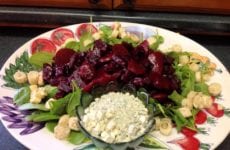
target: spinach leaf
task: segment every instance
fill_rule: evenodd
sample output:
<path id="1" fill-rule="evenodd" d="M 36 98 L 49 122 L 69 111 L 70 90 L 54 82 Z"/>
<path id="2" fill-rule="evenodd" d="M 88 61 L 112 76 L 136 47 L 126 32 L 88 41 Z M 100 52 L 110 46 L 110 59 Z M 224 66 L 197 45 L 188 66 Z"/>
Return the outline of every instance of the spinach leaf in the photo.
<path id="1" fill-rule="evenodd" d="M 49 98 L 53 98 L 56 94 L 58 92 L 58 88 L 54 86 L 48 85 L 46 85 L 45 88 L 46 94 L 47 92 L 47 97 Z"/>
<path id="2" fill-rule="evenodd" d="M 93 96 L 91 94 L 87 93 L 83 92 L 85 93 L 82 93 L 81 100 L 81 104 L 83 108 L 84 108 L 88 107 L 93 100 Z"/>
<path id="3" fill-rule="evenodd" d="M 70 98 L 68 103 L 67 108 L 66 110 L 69 115 L 72 116 L 76 115 L 76 108 L 79 104 L 80 106 L 81 93 L 81 89 L 77 87 L 76 89 L 72 94 Z"/>
<path id="4" fill-rule="evenodd" d="M 59 123 L 58 122 L 50 121 L 48 122 L 46 122 L 45 126 L 49 131 L 53 133 L 54 131 L 55 126 Z"/>
<path id="5" fill-rule="evenodd" d="M 80 48 L 80 43 L 77 41 L 72 41 L 68 42 L 65 46 L 65 48 L 68 48 L 73 50 L 77 52 L 79 52 Z"/>
<path id="6" fill-rule="evenodd" d="M 42 67 L 44 63 L 52 63 L 54 55 L 54 54 L 48 52 L 40 51 L 42 52 L 37 52 L 30 57 L 29 59 L 29 63 L 30 63 L 41 68 Z"/>
<path id="7" fill-rule="evenodd" d="M 30 98 L 30 92 L 31 92 L 29 87 L 27 86 L 22 88 L 21 88 L 14 97 L 13 99 L 17 106 L 18 105 L 22 105 L 29 102 Z"/>
<path id="8" fill-rule="evenodd" d="M 46 108 L 44 104 L 38 104 L 26 103 L 24 104 L 20 106 L 19 105 L 19 110 L 37 110 L 48 111 L 48 109 Z"/>
<path id="9" fill-rule="evenodd" d="M 71 132 L 68 138 L 67 139 L 69 142 L 75 145 L 77 145 L 81 144 L 85 142 L 87 138 L 82 132 L 71 131 Z"/>
<path id="10" fill-rule="evenodd" d="M 42 122 L 54 120 L 58 120 L 60 116 L 55 115 L 50 113 L 51 112 L 41 112 L 39 113 L 35 113 L 29 116 L 28 117 L 27 119 L 31 120 L 29 121 L 38 122 Z"/>
<path id="11" fill-rule="evenodd" d="M 50 102 L 51 106 L 50 111 L 51 113 L 57 115 L 61 115 L 66 114 L 66 108 L 68 104 L 70 97 L 71 99 L 72 93 L 70 93 L 64 97 L 59 99 L 56 101 L 52 101 Z"/>
<path id="12" fill-rule="evenodd" d="M 82 52 L 87 51 L 93 48 L 94 44 L 94 40 L 92 36 L 92 33 L 88 32 L 84 32 L 86 33 L 82 34 L 79 40 L 80 40 L 79 43 L 80 49 L 78 49 Z M 87 41 L 90 43 L 87 45 L 85 45 L 84 42 Z"/>

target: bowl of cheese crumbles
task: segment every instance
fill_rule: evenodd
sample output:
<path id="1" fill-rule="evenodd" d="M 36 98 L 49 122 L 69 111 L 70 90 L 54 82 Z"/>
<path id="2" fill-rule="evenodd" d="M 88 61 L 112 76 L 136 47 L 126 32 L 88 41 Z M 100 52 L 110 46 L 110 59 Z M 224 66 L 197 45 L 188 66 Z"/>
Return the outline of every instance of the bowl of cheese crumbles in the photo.
<path id="1" fill-rule="evenodd" d="M 109 148 L 117 150 L 121 150 L 129 148 L 133 148 L 139 145 L 143 140 L 144 136 L 153 126 L 154 121 L 153 116 L 149 114 L 148 110 L 143 102 L 137 97 L 133 95 L 128 93 L 116 92 L 110 92 L 99 97 L 94 100 L 96 101 L 91 102 L 87 108 L 83 109 L 82 107 L 78 107 L 79 122 L 80 128 L 83 133 L 90 138 L 95 145 L 100 148 Z"/>

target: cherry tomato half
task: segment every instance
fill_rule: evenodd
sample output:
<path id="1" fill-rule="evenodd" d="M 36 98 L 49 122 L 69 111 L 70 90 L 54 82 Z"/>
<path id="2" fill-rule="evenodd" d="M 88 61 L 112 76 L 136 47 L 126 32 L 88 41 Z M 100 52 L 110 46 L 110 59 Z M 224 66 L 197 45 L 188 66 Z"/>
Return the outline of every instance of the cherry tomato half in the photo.
<path id="1" fill-rule="evenodd" d="M 33 54 L 40 51 L 44 51 L 52 53 L 55 53 L 56 51 L 56 47 L 53 42 L 47 39 L 43 38 L 39 38 L 37 39 L 32 42 L 31 49 L 31 53 Z"/>
<path id="2" fill-rule="evenodd" d="M 71 30 L 64 28 L 59 28 L 55 30 L 51 35 L 51 39 L 53 42 L 54 43 L 59 46 L 61 46 L 67 39 L 74 38 L 74 34 Z"/>

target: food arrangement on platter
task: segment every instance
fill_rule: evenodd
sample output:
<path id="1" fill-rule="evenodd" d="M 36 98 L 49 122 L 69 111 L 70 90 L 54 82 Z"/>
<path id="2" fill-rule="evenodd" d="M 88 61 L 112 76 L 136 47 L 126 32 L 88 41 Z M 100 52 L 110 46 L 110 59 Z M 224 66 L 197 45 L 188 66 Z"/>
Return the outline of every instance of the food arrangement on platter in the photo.
<path id="1" fill-rule="evenodd" d="M 5 115 L 2 119 L 11 123 L 8 128 L 22 128 L 21 135 L 33 133 L 45 127 L 54 134 L 54 137 L 60 140 L 66 140 L 73 144 L 78 145 L 83 149 L 94 145 L 99 148 L 124 149 L 131 148 L 154 148 L 169 149 L 170 145 L 176 145 L 185 150 L 208 149 L 213 145 L 201 142 L 195 135 L 207 132 L 198 127 L 210 123 L 214 123 L 216 118 L 220 118 L 224 116 L 229 116 L 229 109 L 221 105 L 217 100 L 221 96 L 222 88 L 220 83 L 210 80 L 218 70 L 216 64 L 207 57 L 194 52 L 186 51 L 177 43 L 163 51 L 160 47 L 164 42 L 164 38 L 157 31 L 144 33 L 129 27 L 124 27 L 118 21 L 109 25 L 103 24 L 84 23 L 78 26 L 75 31 L 63 27 L 55 30 L 51 33 L 49 39 L 41 37 L 32 40 L 29 51 L 24 52 L 15 59 L 15 63 L 10 64 L 4 71 L 4 86 L 18 90 L 14 98 L 4 97 L 0 102 L 0 113 Z M 164 137 L 171 136 L 175 134 L 183 134 L 182 138 L 167 141 L 159 140 L 155 133 L 159 134 Z"/>

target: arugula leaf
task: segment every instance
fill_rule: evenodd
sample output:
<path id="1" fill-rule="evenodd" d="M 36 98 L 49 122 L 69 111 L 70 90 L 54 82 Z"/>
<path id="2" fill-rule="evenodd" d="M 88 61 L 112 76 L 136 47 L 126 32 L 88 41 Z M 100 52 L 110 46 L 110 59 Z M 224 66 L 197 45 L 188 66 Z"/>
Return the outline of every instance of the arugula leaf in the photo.
<path id="1" fill-rule="evenodd" d="M 48 52 L 40 51 L 42 52 L 37 52 L 30 57 L 29 59 L 29 63 L 30 63 L 41 68 L 42 68 L 43 64 L 46 63 L 52 63 L 54 55 L 54 54 Z"/>
<path id="2" fill-rule="evenodd" d="M 130 44 L 134 47 L 136 47 L 139 43 L 140 45 L 140 42 L 136 42 L 132 40 L 132 39 L 128 37 L 125 37 L 121 40 L 123 41 Z"/>
<path id="3" fill-rule="evenodd" d="M 160 35 L 156 34 L 154 37 L 156 41 L 151 45 L 150 46 L 149 45 L 150 49 L 155 50 L 157 50 L 160 44 L 162 44 L 164 42 L 164 38 Z"/>
<path id="4" fill-rule="evenodd" d="M 85 139 L 89 139 L 81 132 L 71 131 L 71 132 L 68 138 L 67 139 L 69 142 L 75 145 L 78 145 L 83 143 L 87 140 Z"/>
<path id="5" fill-rule="evenodd" d="M 48 111 L 48 109 L 46 108 L 44 104 L 38 104 L 26 103 L 24 104 L 20 106 L 19 105 L 19 110 L 37 110 Z"/>
<path id="6" fill-rule="evenodd" d="M 182 90 L 181 95 L 185 97 L 190 91 L 194 91 L 195 81 L 195 74 L 192 70 L 191 71 L 187 65 L 183 66 L 178 66 L 174 69 L 176 70 L 175 73 L 180 80 L 181 82 L 181 88 Z"/>
<path id="7" fill-rule="evenodd" d="M 22 88 L 21 88 L 14 97 L 13 99 L 17 106 L 18 105 L 22 105 L 29 102 L 30 98 L 30 92 L 31 92 L 29 87 L 27 86 Z"/>
<path id="8" fill-rule="evenodd" d="M 113 30 L 110 26 L 106 25 L 101 25 L 99 29 L 101 31 L 102 31 L 104 36 L 108 37 L 112 34 Z"/>
<path id="9" fill-rule="evenodd" d="M 120 44 L 122 43 L 122 39 L 116 38 L 111 37 L 111 35 L 113 31 L 113 29 L 109 26 L 105 25 L 101 25 L 99 29 L 99 30 L 103 32 L 102 37 L 101 36 L 102 41 L 103 41 L 109 44 L 110 45 Z"/>
<path id="10" fill-rule="evenodd" d="M 173 101 L 178 105 L 181 105 L 181 103 L 184 98 L 183 96 L 178 93 L 176 93 L 178 92 L 174 90 L 168 97 L 169 98 Z"/>
<path id="11" fill-rule="evenodd" d="M 175 115 L 171 116 L 173 120 L 176 124 L 176 127 L 178 131 L 181 131 L 182 128 L 186 126 L 188 122 L 184 116 L 176 109 L 171 110 L 175 113 L 173 114 Z"/>
<path id="12" fill-rule="evenodd" d="M 196 92 L 202 92 L 203 94 L 210 95 L 209 93 L 208 86 L 205 82 L 198 82 L 200 83 L 196 83 L 194 88 Z"/>

